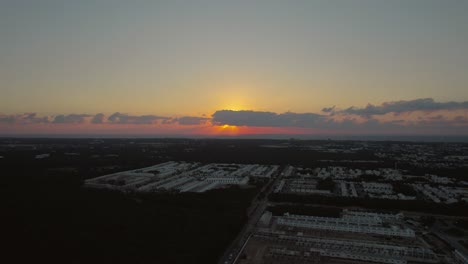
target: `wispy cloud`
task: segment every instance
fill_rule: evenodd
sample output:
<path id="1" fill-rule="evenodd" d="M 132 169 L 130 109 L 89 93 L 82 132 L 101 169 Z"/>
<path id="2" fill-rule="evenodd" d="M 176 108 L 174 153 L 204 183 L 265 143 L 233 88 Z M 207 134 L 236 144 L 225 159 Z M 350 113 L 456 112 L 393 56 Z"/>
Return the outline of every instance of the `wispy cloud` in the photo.
<path id="1" fill-rule="evenodd" d="M 55 128 L 65 129 L 67 124 L 71 124 L 75 128 L 84 124 L 91 126 L 95 125 L 96 129 L 122 129 L 117 125 L 133 125 L 124 127 L 141 126 L 148 129 L 171 131 L 194 131 L 198 129 L 209 131 L 211 126 L 221 126 L 226 125 L 261 129 L 296 128 L 306 131 L 330 131 L 348 133 L 424 133 L 428 132 L 441 133 L 464 134 L 468 133 L 468 102 L 436 102 L 431 98 L 405 101 L 387 102 L 377 105 L 369 104 L 364 107 L 351 107 L 344 109 L 340 109 L 334 106 L 322 109 L 321 113 L 300 113 L 290 112 L 280 113 L 264 111 L 243 110 L 239 111 L 227 110 L 219 110 L 214 112 L 211 117 L 205 116 L 190 116 L 172 117 L 157 115 L 135 115 L 118 112 L 108 115 L 101 113 L 93 114 L 60 114 L 52 116 L 40 116 L 35 113 L 13 114 L 0 114 L 0 124 L 3 129 L 24 126 L 23 130 L 29 129 L 28 125 L 39 125 L 51 130 Z"/>
<path id="2" fill-rule="evenodd" d="M 396 114 L 409 112 L 420 111 L 430 112 L 444 110 L 468 110 L 468 101 L 460 102 L 437 102 L 431 98 L 424 98 L 406 101 L 402 100 L 402 101 L 385 102 L 380 105 L 376 105 L 370 104 L 363 108 L 355 107 L 354 106 L 343 110 L 338 110 L 334 107 L 321 109 L 324 112 L 331 113 L 352 114 L 364 116 L 379 115 L 384 115 L 390 113 L 396 113 Z"/>
<path id="3" fill-rule="evenodd" d="M 154 115 L 142 115 L 138 116 L 125 114 L 117 112 L 108 117 L 107 120 L 109 123 L 116 124 L 153 124 L 158 121 L 161 120 L 167 120 L 171 119 L 170 117 L 166 117 Z"/>
<path id="4" fill-rule="evenodd" d="M 91 123 L 94 124 L 103 124 L 105 121 L 105 115 L 103 113 L 99 113 L 95 115 L 94 115 L 92 119 L 91 118 Z"/>
<path id="5" fill-rule="evenodd" d="M 25 114 L 8 115 L 4 115 L 0 114 L 0 123 L 13 124 L 30 124 L 45 123 L 49 123 L 49 117 L 47 116 L 40 117 L 35 113 L 23 113 Z"/>
<path id="6" fill-rule="evenodd" d="M 15 117 L 12 115 L 1 115 L 0 118 L 0 123 L 11 124 L 15 123 Z"/>
<path id="7" fill-rule="evenodd" d="M 76 123 L 83 123 L 87 120 L 85 119 L 92 116 L 91 115 L 85 114 L 70 114 L 68 115 L 58 115 L 53 119 L 52 123 L 58 124 L 62 124 L 67 123 L 65 124 Z"/>
<path id="8" fill-rule="evenodd" d="M 322 112 L 329 113 L 330 113 L 334 112 L 335 108 L 335 106 L 331 106 L 333 107 L 327 107 L 322 109 Z"/>

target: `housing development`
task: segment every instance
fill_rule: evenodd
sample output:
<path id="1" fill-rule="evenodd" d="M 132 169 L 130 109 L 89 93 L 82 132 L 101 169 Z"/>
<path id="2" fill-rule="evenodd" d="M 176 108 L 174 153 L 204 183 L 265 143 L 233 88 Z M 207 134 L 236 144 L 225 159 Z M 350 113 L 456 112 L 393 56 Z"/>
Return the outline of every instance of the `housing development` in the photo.
<path id="1" fill-rule="evenodd" d="M 18 206 L 26 206 L 24 195 L 31 193 L 28 200 L 35 205 L 29 207 L 24 219 L 37 219 L 27 222 L 32 229 L 12 229 L 12 238 L 30 231 L 29 250 L 35 250 L 38 241 L 67 253 L 63 260 L 66 264 L 71 253 L 82 249 L 91 254 L 77 257 L 76 263 L 86 263 L 99 260 L 123 263 L 300 264 L 314 263 L 355 264 L 373 263 L 406 264 L 429 263 L 452 264 L 468 264 L 468 143 L 389 142 L 385 141 L 285 140 L 119 139 L 85 139 L 73 141 L 48 140 L 5 140 L 0 146 L 0 162 L 10 176 L 22 171 L 21 177 L 11 177 L 9 186 L 19 194 L 14 195 Z M 42 176 L 46 183 L 30 189 L 19 180 L 23 178 L 37 181 Z M 69 240 L 65 239 L 63 229 L 71 233 Z"/>
<path id="2" fill-rule="evenodd" d="M 466 217 L 442 216 L 436 211 L 466 204 L 468 200 L 468 182 L 454 178 L 435 175 L 415 176 L 402 169 L 390 168 L 361 169 L 342 166 L 333 166 L 310 168 L 288 165 L 276 165 L 221 163 L 208 163 L 177 161 L 171 161 L 144 168 L 114 173 L 87 180 L 84 185 L 91 188 L 103 188 L 127 192 L 205 192 L 234 185 L 246 188 L 259 181 L 264 184 L 261 193 L 265 198 L 258 197 L 253 203 L 249 212 L 249 223 L 223 257 L 219 263 L 257 264 L 264 263 L 389 263 L 394 264 L 417 263 L 466 263 L 466 240 L 453 240 L 443 230 L 453 230 L 457 224 L 467 223 Z M 403 210 L 384 210 L 366 207 L 365 199 L 388 206 L 385 202 L 426 206 L 434 206 L 434 215 Z M 355 202 L 354 206 L 336 206 L 332 201 L 342 202 L 347 200 Z M 427 221 L 434 221 L 435 217 L 440 223 L 428 229 Z M 308 204 L 311 199 L 318 199 L 313 205 Z"/>

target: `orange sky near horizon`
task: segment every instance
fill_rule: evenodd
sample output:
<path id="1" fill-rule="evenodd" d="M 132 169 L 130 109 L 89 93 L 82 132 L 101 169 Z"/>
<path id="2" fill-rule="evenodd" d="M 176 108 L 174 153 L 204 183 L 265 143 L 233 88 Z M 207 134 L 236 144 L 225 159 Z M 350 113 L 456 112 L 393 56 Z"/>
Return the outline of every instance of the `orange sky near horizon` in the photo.
<path id="1" fill-rule="evenodd" d="M 207 125 L 197 125 L 189 126 L 173 125 L 163 126 L 159 125 L 111 124 L 32 124 L 16 126 L 7 126 L 0 124 L 0 130 L 6 134 L 31 134 L 31 130 L 36 134 L 55 134 L 59 135 L 72 134 L 94 135 L 92 134 L 117 135 L 167 135 L 208 136 L 229 136 L 252 135 L 283 134 L 299 135 L 300 134 L 312 134 L 317 133 L 317 129 L 298 128 L 290 127 L 264 127 L 234 126 L 226 125 L 218 126 L 209 124 Z"/>

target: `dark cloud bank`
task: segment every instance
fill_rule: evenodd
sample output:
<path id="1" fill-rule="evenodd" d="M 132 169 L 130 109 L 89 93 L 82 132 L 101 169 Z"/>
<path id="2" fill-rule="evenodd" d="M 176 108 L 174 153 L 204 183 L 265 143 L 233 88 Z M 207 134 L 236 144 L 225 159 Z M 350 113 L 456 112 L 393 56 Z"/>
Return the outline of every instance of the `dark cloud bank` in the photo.
<path id="1" fill-rule="evenodd" d="M 279 114 L 271 112 L 249 111 L 220 110 L 215 112 L 212 116 L 213 117 L 212 122 L 216 125 L 252 126 L 283 127 L 314 127 L 324 122 L 325 116 L 312 113 L 294 113 L 290 112 Z"/>
<path id="2" fill-rule="evenodd" d="M 280 113 L 257 111 L 243 111 L 221 110 L 215 112 L 212 116 L 212 123 L 216 125 L 252 126 L 263 127 L 293 127 L 331 130 L 352 131 L 361 133 L 376 132 L 406 132 L 423 130 L 423 129 L 441 132 L 445 131 L 451 133 L 461 133 L 468 130 L 468 102 L 437 102 L 429 98 L 406 101 L 386 102 L 380 105 L 375 105 L 369 104 L 363 108 L 352 107 L 342 110 L 337 109 L 335 106 L 322 109 L 323 114 L 309 113 L 294 113 L 292 112 Z M 386 121 L 379 121 L 379 116 L 391 113 L 398 115 L 403 113 L 422 112 L 426 114 L 443 110 L 447 111 L 460 110 L 465 113 L 450 119 L 442 115 L 432 116 L 428 116 L 415 121 L 407 121 L 403 119 Z M 335 119 L 336 115 L 340 115 L 341 119 Z M 358 116 L 360 120 L 356 120 Z"/>

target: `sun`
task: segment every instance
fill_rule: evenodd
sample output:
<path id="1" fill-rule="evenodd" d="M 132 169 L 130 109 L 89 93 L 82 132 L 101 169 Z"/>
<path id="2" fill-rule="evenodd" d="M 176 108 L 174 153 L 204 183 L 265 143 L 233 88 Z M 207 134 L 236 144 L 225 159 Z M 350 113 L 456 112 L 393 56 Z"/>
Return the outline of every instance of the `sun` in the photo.
<path id="1" fill-rule="evenodd" d="M 222 125 L 221 128 L 221 129 L 226 130 L 235 130 L 239 127 L 233 125 L 229 125 L 225 124 L 226 125 Z"/>
<path id="2" fill-rule="evenodd" d="M 237 126 L 225 124 L 223 125 L 215 126 L 213 127 L 214 131 L 213 132 L 217 134 L 221 134 L 234 135 L 238 133 L 239 133 L 239 127 Z"/>

